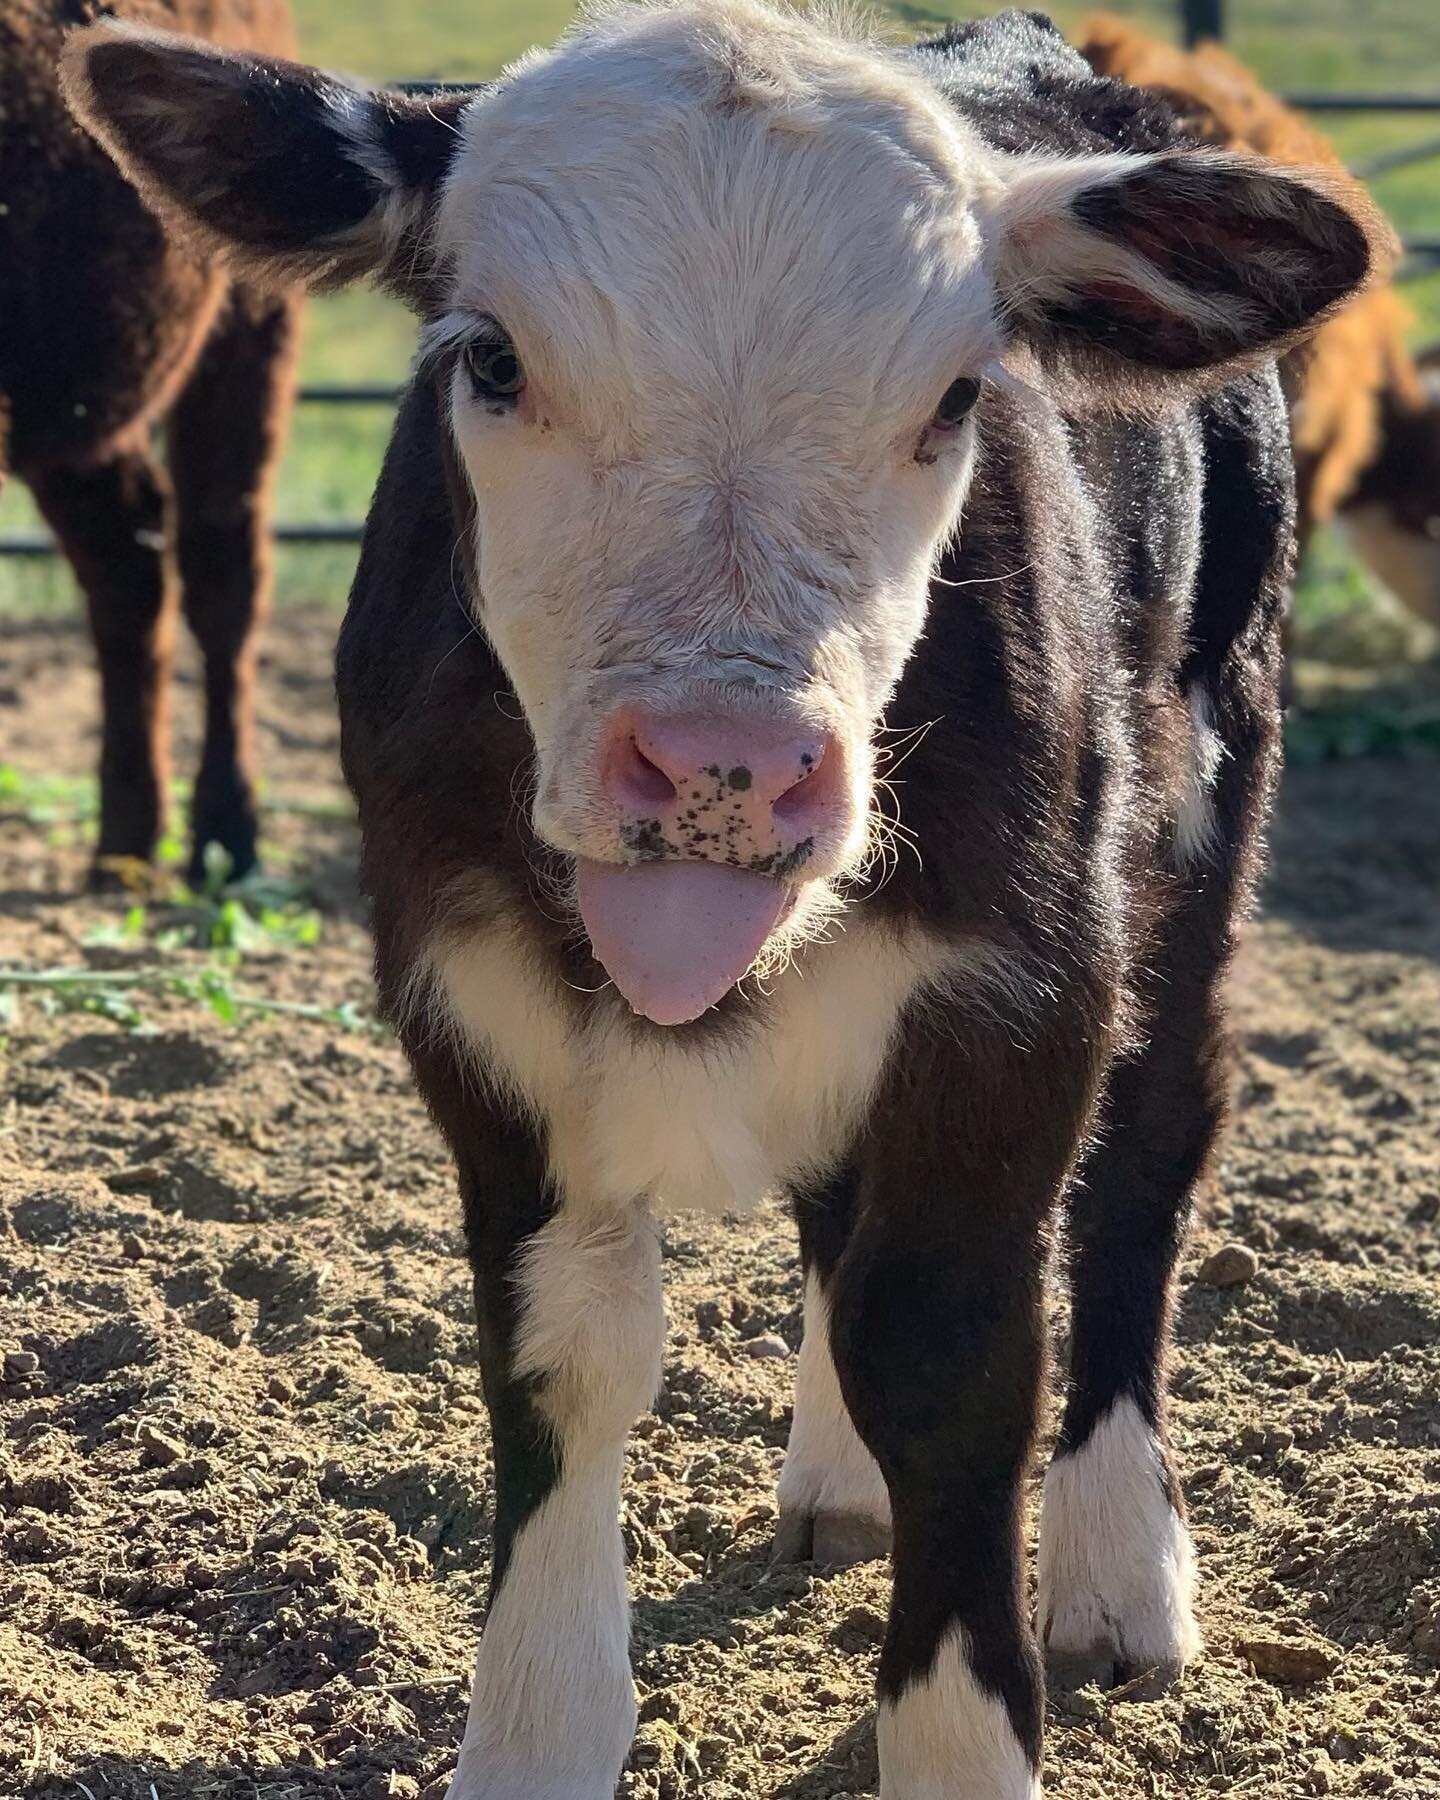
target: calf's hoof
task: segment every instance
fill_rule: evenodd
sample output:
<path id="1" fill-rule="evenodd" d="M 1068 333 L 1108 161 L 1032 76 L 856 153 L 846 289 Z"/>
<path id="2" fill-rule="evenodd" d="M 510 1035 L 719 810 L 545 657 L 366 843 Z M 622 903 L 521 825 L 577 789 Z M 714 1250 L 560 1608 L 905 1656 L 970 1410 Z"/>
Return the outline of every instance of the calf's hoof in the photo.
<path id="1" fill-rule="evenodd" d="M 890 1556 L 892 1532 L 889 1523 L 849 1511 L 782 1511 L 771 1553 L 772 1566 L 809 1562 L 823 1569 L 838 1570 Z"/>
<path id="2" fill-rule="evenodd" d="M 1201 1638 L 1193 1616 L 1194 1557 L 1169 1465 L 1155 1434 L 1131 1401 L 1121 1400 L 1103 1417 L 1079 1449 L 1058 1454 L 1046 1477 L 1039 1546 L 1037 1626 L 1052 1684 L 1069 1691 L 1092 1683 L 1107 1691 L 1153 1671 L 1157 1689 L 1172 1681 L 1199 1651 Z"/>
<path id="3" fill-rule="evenodd" d="M 1137 1687 L 1131 1698 L 1157 1698 L 1171 1687 L 1183 1671 L 1184 1662 L 1177 1660 L 1159 1663 L 1134 1663 L 1112 1640 L 1100 1639 L 1082 1650 L 1062 1649 L 1047 1644 L 1045 1656 L 1047 1681 L 1054 1690 L 1068 1694 L 1092 1685 L 1106 1694 L 1123 1687 Z"/>
<path id="4" fill-rule="evenodd" d="M 543 1776 L 534 1781 L 512 1772 L 499 1773 L 494 1780 L 463 1774 L 458 1770 L 446 1793 L 446 1800 L 614 1800 L 615 1782 L 577 1785 L 572 1782 L 552 1783 Z"/>

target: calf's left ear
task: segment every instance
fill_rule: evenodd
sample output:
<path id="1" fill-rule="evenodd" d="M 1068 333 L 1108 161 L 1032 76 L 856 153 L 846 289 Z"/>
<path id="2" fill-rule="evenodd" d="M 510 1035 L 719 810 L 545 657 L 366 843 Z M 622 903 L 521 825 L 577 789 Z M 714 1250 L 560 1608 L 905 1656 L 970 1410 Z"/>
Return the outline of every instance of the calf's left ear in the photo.
<path id="1" fill-rule="evenodd" d="M 167 225 L 208 254 L 219 253 L 250 278 L 281 286 L 303 280 L 331 283 L 376 273 L 402 288 L 423 278 L 414 251 L 459 136 L 457 118 L 473 95 L 420 100 L 360 87 L 286 60 L 219 50 L 194 40 L 119 23 L 105 23 L 69 34 L 62 57 L 61 82 L 69 105 Z"/>
<path id="2" fill-rule="evenodd" d="M 1294 172 L 1243 154 L 1194 150 L 1144 155 L 1116 154 L 1066 160 L 1017 158 L 1004 169 L 1004 192 L 997 209 L 994 269 L 1006 331 L 1074 401 L 1089 398 L 1144 404 L 1173 389 L 1213 386 L 1249 361 L 1284 350 L 1388 268 L 1396 251 L 1393 234 L 1360 186 L 1335 171 Z"/>

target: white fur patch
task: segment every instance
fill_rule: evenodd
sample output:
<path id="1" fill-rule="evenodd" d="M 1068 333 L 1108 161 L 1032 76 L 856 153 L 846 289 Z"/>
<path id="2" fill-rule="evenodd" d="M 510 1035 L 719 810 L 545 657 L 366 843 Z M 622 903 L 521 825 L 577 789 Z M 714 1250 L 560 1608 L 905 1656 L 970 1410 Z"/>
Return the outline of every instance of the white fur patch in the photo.
<path id="1" fill-rule="evenodd" d="M 1165 1482 L 1161 1453 L 1153 1433 L 1133 1401 L 1124 1397 L 1110 1409 L 1078 1452 L 1057 1456 L 1046 1475 L 1038 1558 L 1038 1622 L 1040 1635 L 1052 1656 L 1085 1658 L 1097 1651 L 1135 1669 L 1179 1669 L 1199 1651 L 1201 1639 L 1193 1616 L 1194 1556 L 1187 1528 L 1172 1506 Z"/>
<path id="2" fill-rule="evenodd" d="M 828 942 L 810 946 L 753 1001 L 754 1019 L 728 1036 L 697 1041 L 637 1026 L 617 1009 L 603 1008 L 589 1024 L 579 1024 L 573 1002 L 538 963 L 519 934 L 503 923 L 438 942 L 430 955 L 437 990 L 450 1023 L 489 1077 L 546 1124 L 552 1172 L 562 1192 L 604 1206 L 625 1207 L 641 1196 L 670 1208 L 744 1211 L 792 1178 L 829 1169 L 849 1146 L 882 1072 L 892 1036 L 907 1002 L 940 981 L 963 1002 L 967 980 L 967 957 L 916 933 L 905 937 L 865 924 L 859 913 Z M 994 1005 L 994 974 L 987 961 L 974 980 L 983 1005 Z"/>
<path id="3" fill-rule="evenodd" d="M 515 1372 L 546 1377 L 542 1403 L 561 1451 L 562 1479 L 516 1537 L 508 1569 L 482 1637 L 468 1719 L 450 1800 L 610 1800 L 635 1728 L 635 1706 L 628 1657 L 628 1609 L 622 1546 L 617 1521 L 625 1436 L 658 1387 L 664 1324 L 657 1239 L 651 1221 L 639 1210 L 597 1222 L 565 1209 L 535 1237 L 520 1271 L 522 1307 Z"/>
<path id="4" fill-rule="evenodd" d="M 534 825 L 543 841 L 571 855 L 623 860 L 615 809 L 600 780 L 603 729 L 618 707 L 755 713 L 833 735 L 843 749 L 849 801 L 816 837 L 809 870 L 827 880 L 860 864 L 866 851 L 873 733 L 927 615 L 930 575 L 954 526 L 972 474 L 975 427 L 933 431 L 935 408 L 957 376 L 984 376 L 1002 352 L 976 200 L 999 189 L 994 157 L 918 70 L 814 15 L 730 0 L 604 9 L 550 53 L 530 57 L 471 109 L 435 223 L 435 249 L 456 277 L 446 302 L 458 316 L 497 318 L 513 340 L 527 379 L 519 404 L 488 409 L 458 376 L 452 394 L 453 431 L 475 496 L 480 619 L 503 664 L 537 743 Z"/>
<path id="5" fill-rule="evenodd" d="M 449 1800 L 611 1800 L 635 1728 L 636 1710 L 628 1658 L 628 1615 L 623 1550 L 616 1521 L 621 1458 L 618 1448 L 612 1455 L 583 1463 L 561 1483 L 518 1535 L 504 1583 L 484 1630 L 460 1757 Z"/>
<path id="6" fill-rule="evenodd" d="M 1003 1702 L 976 1682 L 964 1629 L 956 1625 L 942 1640 L 928 1676 L 907 1688 L 896 1704 L 882 1703 L 877 1716 L 881 1800 L 1040 1800 L 1040 1781 L 1016 1735 Z"/>
<path id="7" fill-rule="evenodd" d="M 806 1278 L 804 1334 L 798 1360 L 793 1420 L 785 1460 L 777 1487 L 777 1501 L 783 1514 L 835 1514 L 862 1519 L 887 1529 L 890 1522 L 889 1498 L 879 1467 L 857 1433 L 841 1393 L 829 1343 L 829 1308 L 818 1278 L 812 1273 Z"/>
<path id="8" fill-rule="evenodd" d="M 382 256 L 391 255 L 408 230 L 417 229 L 423 221 L 431 197 L 422 189 L 412 188 L 403 180 L 383 142 L 381 113 L 372 95 L 333 81 L 326 94 L 326 107 L 337 133 L 344 142 L 350 159 L 376 182 L 379 195 L 375 211 L 345 235 L 363 240 L 376 239 L 383 247 Z"/>
<path id="9" fill-rule="evenodd" d="M 594 1216 L 581 1202 L 571 1201 L 529 1242 L 521 1262 L 518 1282 L 522 1303 L 514 1360 L 517 1377 L 543 1377 L 541 1405 L 570 1463 L 592 1448 L 607 1451 L 623 1440 L 637 1416 L 649 1407 L 660 1384 L 664 1321 L 658 1236 L 650 1216 L 634 1205 L 623 1214 Z"/>
<path id="10" fill-rule="evenodd" d="M 1175 857 L 1181 870 L 1190 870 L 1208 859 L 1217 845 L 1218 825 L 1214 812 L 1213 791 L 1227 752 L 1215 726 L 1210 696 L 1198 683 L 1190 688 L 1188 697 L 1191 719 L 1191 738 L 1177 801 L 1174 834 Z"/>

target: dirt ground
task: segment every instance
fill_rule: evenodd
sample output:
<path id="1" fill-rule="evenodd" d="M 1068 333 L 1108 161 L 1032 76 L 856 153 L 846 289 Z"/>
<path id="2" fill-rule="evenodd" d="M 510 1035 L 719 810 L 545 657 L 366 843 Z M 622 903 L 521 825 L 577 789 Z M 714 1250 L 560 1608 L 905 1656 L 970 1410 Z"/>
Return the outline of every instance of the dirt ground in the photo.
<path id="1" fill-rule="evenodd" d="M 486 1431 L 450 1174 L 393 1045 L 381 1035 L 280 1014 L 226 1024 L 193 1000 L 146 994 L 143 1030 L 24 998 L 0 1060 L 0 1413 L 0 1796 L 252 1800 L 441 1796 L 457 1742 L 488 1563 Z M 1202 1572 L 1205 1658 L 1168 1694 L 1084 1692 L 1051 1705 L 1047 1792 L 1067 1800 L 1200 1795 L 1440 1797 L 1440 793 L 1433 762 L 1362 760 L 1297 768 L 1287 780 L 1266 909 L 1242 969 L 1243 1109 L 1185 1267 L 1175 1374 L 1177 1432 Z M 876 1792 L 869 1695 L 887 1590 L 881 1563 L 832 1577 L 766 1567 L 793 1367 L 749 1347 L 768 1335 L 798 1343 L 799 1293 L 791 1230 L 773 1207 L 746 1222 L 675 1219 L 667 1234 L 669 1346 L 661 1401 L 635 1434 L 626 1502 L 642 1727 L 622 1793 L 682 1800 L 833 1800 Z M 327 1006 L 368 1000 L 367 948 L 338 791 L 328 661 L 334 614 L 294 612 L 272 634 L 262 709 L 276 858 L 307 882 L 324 919 L 317 945 L 258 949 L 233 976 L 246 993 Z M 118 907 L 80 896 L 84 847 L 42 808 L 0 798 L 0 960 L 32 967 L 154 965 L 154 944 L 86 945 Z M 27 774 L 85 774 L 93 756 L 91 677 L 73 629 L 12 628 L 0 652 L 0 757 Z M 1201 1261 L 1225 1243 L 1254 1251 L 1259 1272 L 1229 1288 L 1199 1278 Z M 192 744 L 193 677 L 182 696 L 183 742 Z"/>

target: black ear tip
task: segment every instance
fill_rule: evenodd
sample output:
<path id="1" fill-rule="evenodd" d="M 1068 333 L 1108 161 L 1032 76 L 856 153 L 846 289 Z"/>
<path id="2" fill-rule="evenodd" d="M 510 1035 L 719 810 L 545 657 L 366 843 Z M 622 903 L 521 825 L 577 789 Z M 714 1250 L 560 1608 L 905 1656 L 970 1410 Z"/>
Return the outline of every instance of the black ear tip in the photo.
<path id="1" fill-rule="evenodd" d="M 1327 173 L 1303 174 L 1317 208 L 1323 209 L 1330 224 L 1328 238 L 1333 242 L 1337 277 L 1354 289 L 1389 277 L 1399 260 L 1402 248 L 1393 228 L 1366 188 L 1348 174 Z"/>

